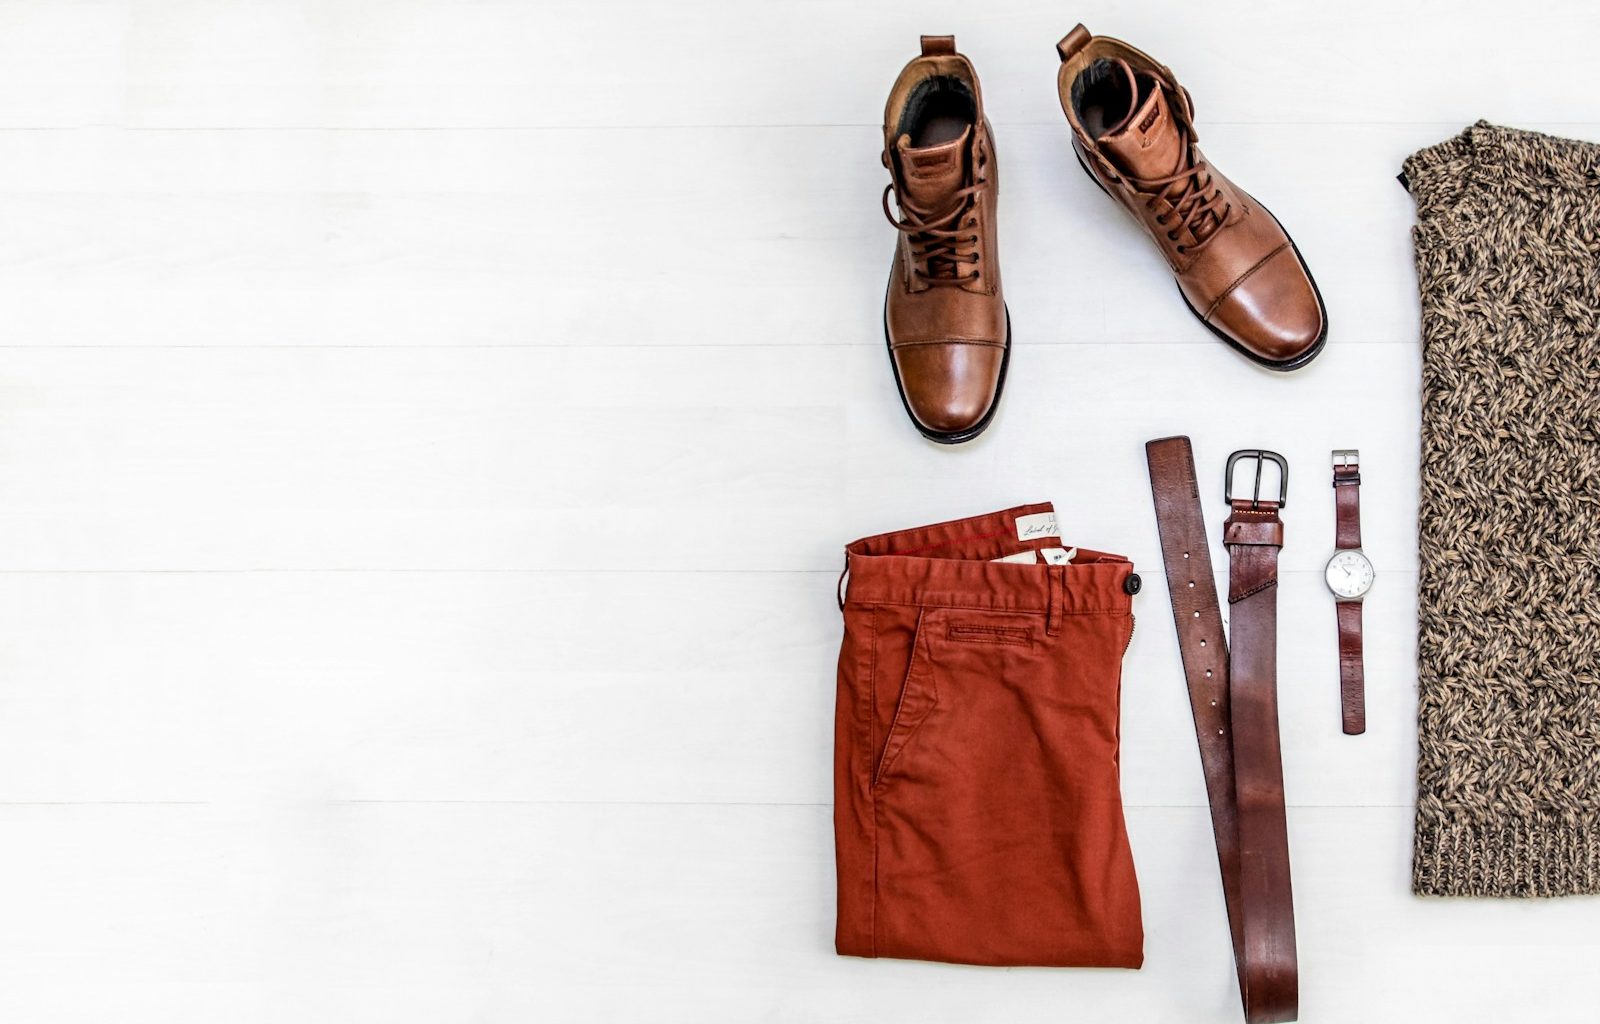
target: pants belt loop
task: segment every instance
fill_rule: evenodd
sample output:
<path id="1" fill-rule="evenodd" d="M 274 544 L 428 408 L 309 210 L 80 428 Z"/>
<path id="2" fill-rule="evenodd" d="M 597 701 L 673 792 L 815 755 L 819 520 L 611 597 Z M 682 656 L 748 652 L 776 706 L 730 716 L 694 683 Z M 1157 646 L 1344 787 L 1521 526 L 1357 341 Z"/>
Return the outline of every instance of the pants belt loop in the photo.
<path id="1" fill-rule="evenodd" d="M 845 607 L 844 586 L 849 570 L 849 553 L 846 552 L 845 566 L 840 575 L 838 581 L 836 588 L 836 596 L 838 603 L 839 610 L 843 613 Z"/>
<path id="2" fill-rule="evenodd" d="M 1049 584 L 1046 630 L 1047 635 L 1054 636 L 1059 635 L 1061 628 L 1061 620 L 1063 612 L 1063 595 L 1065 571 L 1065 566 L 1052 565 L 1047 567 Z"/>

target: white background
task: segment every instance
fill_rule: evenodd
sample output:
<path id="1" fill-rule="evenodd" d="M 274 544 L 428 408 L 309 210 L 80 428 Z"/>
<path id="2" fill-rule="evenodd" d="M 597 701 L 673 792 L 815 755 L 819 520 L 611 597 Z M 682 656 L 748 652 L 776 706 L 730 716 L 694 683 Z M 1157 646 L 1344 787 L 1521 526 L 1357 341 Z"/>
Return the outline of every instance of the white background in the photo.
<path id="1" fill-rule="evenodd" d="M 1400 160 L 1478 118 L 1600 139 L 1596 8 L 1586 3 L 921 3 L 566 0 L 542 2 L 5 2 L 0 10 L 0 1018 L 43 1022 L 1236 1021 L 1239 1014 L 1212 842 L 1146 487 L 1143 441 L 1191 433 L 1216 538 L 1222 458 L 1234 447 L 1275 447 L 1293 462 L 1281 604 L 1283 726 L 1306 1021 L 1594 1020 L 1600 909 L 1594 902 L 1424 902 L 1408 894 L 1414 762 L 1418 315 Z M 1071 542 L 1128 553 L 1146 576 L 1125 686 L 1125 797 L 1147 919 L 1142 972 L 981 969 L 834 957 L 830 755 L 841 545 L 870 533 L 1050 499 Z M 1194 94 L 1207 153 L 1289 225 L 1327 297 L 1332 340 L 1316 364 L 1288 378 L 1254 369 L 1189 318 L 1157 256 L 1073 164 L 1055 93 L 1055 41 L 1080 19 L 1168 61 Z M 879 114 L 919 32 L 953 32 L 981 73 L 1003 168 L 1001 251 L 1016 342 L 1004 407 L 984 438 L 954 451 L 922 441 L 903 417 L 878 320 L 893 233 L 880 216 Z M 1333 539 L 1328 449 L 1362 449 L 1365 538 L 1380 575 L 1366 609 L 1370 733 L 1339 733 L 1334 610 L 1318 576 Z"/>

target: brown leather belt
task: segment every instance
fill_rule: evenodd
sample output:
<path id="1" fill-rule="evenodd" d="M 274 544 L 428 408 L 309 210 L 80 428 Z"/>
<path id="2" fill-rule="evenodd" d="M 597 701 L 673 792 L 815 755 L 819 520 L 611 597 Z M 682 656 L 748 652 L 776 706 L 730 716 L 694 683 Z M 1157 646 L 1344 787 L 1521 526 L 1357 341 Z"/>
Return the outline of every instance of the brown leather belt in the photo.
<path id="1" fill-rule="evenodd" d="M 1265 452 L 1239 452 L 1230 457 L 1228 494 L 1231 510 L 1223 538 L 1230 555 L 1231 648 L 1224 631 L 1212 570 L 1189 438 L 1173 437 L 1148 442 L 1147 457 L 1165 567 L 1208 794 L 1245 1018 L 1250 1023 L 1295 1021 L 1298 1010 L 1298 980 L 1276 692 L 1276 574 L 1283 527 L 1278 515 L 1286 494 L 1287 470 L 1280 456 Z M 1230 479 L 1236 462 L 1257 459 L 1255 497 L 1233 499 Z M 1278 461 L 1284 484 L 1277 501 L 1259 500 L 1260 472 L 1263 461 Z"/>

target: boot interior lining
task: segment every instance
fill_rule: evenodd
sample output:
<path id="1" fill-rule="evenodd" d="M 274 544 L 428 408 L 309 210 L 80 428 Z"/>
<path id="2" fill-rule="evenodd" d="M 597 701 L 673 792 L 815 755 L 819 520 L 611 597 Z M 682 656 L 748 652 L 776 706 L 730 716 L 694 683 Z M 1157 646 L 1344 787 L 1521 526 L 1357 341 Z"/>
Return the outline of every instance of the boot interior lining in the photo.
<path id="1" fill-rule="evenodd" d="M 909 135 L 912 148 L 921 148 L 952 141 L 975 124 L 977 115 L 976 98 L 967 84 L 955 76 L 935 75 L 918 83 L 909 95 L 896 134 Z"/>
<path id="2" fill-rule="evenodd" d="M 1071 89 L 1071 102 L 1081 125 L 1091 138 L 1098 139 L 1120 128 L 1148 97 L 1155 84 L 1148 76 L 1138 76 L 1138 95 L 1131 94 L 1127 77 L 1113 60 L 1099 57 L 1074 79 Z"/>

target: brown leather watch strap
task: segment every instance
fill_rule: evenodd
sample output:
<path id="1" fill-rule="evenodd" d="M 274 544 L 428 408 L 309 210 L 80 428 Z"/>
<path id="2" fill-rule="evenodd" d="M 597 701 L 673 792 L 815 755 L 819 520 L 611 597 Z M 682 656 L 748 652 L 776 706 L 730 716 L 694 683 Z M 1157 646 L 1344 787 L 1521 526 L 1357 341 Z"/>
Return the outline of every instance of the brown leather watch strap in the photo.
<path id="1" fill-rule="evenodd" d="M 1359 735 L 1365 732 L 1364 677 L 1362 634 L 1362 603 L 1358 600 L 1340 600 L 1336 602 L 1340 669 L 1340 696 L 1342 729 L 1346 735 Z M 1360 473 L 1357 453 L 1352 450 L 1334 452 L 1333 485 L 1335 500 L 1337 549 L 1359 549 L 1361 545 L 1360 498 Z"/>
<path id="2" fill-rule="evenodd" d="M 1364 685 L 1362 632 L 1362 601 L 1336 601 L 1341 692 L 1341 712 L 1343 732 L 1348 735 L 1361 735 L 1365 730 Z"/>
<path id="3" fill-rule="evenodd" d="M 1336 511 L 1336 549 L 1352 549 L 1362 547 L 1359 496 L 1360 477 L 1358 464 L 1352 462 L 1334 465 L 1333 476 Z"/>
<path id="4" fill-rule="evenodd" d="M 1253 1024 L 1297 1019 L 1298 979 L 1276 700 L 1276 571 L 1283 530 L 1276 502 L 1236 501 L 1223 538 L 1230 554 L 1229 600 L 1232 607 L 1233 640 L 1231 657 L 1221 618 L 1189 440 L 1175 436 L 1148 442 L 1147 457 L 1165 568 L 1207 789 L 1245 1019 Z"/>

